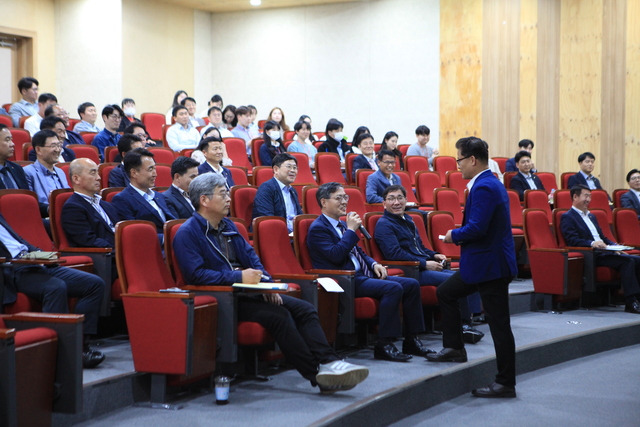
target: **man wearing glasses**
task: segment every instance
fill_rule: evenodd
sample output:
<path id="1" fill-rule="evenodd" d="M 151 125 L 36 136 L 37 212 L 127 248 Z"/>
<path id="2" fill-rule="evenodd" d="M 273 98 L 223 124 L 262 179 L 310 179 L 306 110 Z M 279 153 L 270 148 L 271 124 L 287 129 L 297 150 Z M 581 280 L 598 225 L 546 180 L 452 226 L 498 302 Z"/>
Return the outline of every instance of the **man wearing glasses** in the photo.
<path id="1" fill-rule="evenodd" d="M 401 181 L 398 175 L 393 173 L 395 167 L 396 159 L 395 152 L 388 150 L 380 150 L 377 156 L 378 165 L 379 169 L 367 178 L 366 189 L 366 197 L 367 203 L 382 203 L 384 199 L 382 196 L 386 188 L 391 185 L 401 185 Z"/>
<path id="2" fill-rule="evenodd" d="M 637 169 L 633 169 L 627 173 L 626 179 L 629 185 L 630 190 L 622 195 L 620 201 L 623 208 L 627 208 L 634 209 L 638 215 L 638 219 L 640 220 L 640 171 Z"/>
<path id="3" fill-rule="evenodd" d="M 102 111 L 102 118 L 105 124 L 105 128 L 95 136 L 91 144 L 98 148 L 101 161 L 104 161 L 104 151 L 107 146 L 116 146 L 120 138 L 118 131 L 121 121 L 124 116 L 124 113 L 118 105 L 112 104 L 104 107 Z"/>

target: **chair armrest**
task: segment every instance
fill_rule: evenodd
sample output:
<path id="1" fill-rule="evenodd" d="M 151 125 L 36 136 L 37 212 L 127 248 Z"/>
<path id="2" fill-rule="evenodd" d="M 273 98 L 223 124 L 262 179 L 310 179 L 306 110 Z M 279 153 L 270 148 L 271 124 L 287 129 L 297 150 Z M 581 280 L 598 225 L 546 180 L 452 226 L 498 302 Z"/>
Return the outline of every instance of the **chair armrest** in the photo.
<path id="1" fill-rule="evenodd" d="M 272 279 L 283 280 L 289 280 L 293 281 L 298 280 L 315 280 L 320 276 L 316 274 L 271 274 Z"/>
<path id="2" fill-rule="evenodd" d="M 569 251 L 588 252 L 592 252 L 595 250 L 591 247 L 579 247 L 565 246 L 565 250 L 566 249 Z"/>
<path id="3" fill-rule="evenodd" d="M 10 338 L 14 338 L 14 337 L 16 333 L 16 329 L 14 328 L 7 329 L 3 328 L 0 328 L 0 338 L 1 340 L 5 340 Z"/>
<path id="4" fill-rule="evenodd" d="M 65 324 L 63 323 L 82 323 L 84 320 L 84 314 L 59 314 L 47 313 L 23 312 L 23 313 L 0 315 L 5 322 L 36 322 L 41 323 L 43 322 Z"/>
<path id="5" fill-rule="evenodd" d="M 535 249 L 528 249 L 528 251 L 543 252 L 549 252 L 564 253 L 568 253 L 570 249 L 566 248 L 537 248 Z"/>
<path id="6" fill-rule="evenodd" d="M 311 269 L 306 272 L 310 274 L 315 274 L 320 276 L 325 275 L 336 275 L 355 276 L 355 270 L 341 270 L 321 269 Z"/>
<path id="7" fill-rule="evenodd" d="M 168 299 L 166 298 L 188 299 L 192 299 L 195 297 L 195 293 L 191 292 L 142 292 L 122 294 L 122 297 L 145 298 L 161 298 Z"/>
<path id="8" fill-rule="evenodd" d="M 397 266 L 412 266 L 419 267 L 420 263 L 417 261 L 401 261 L 387 260 L 383 260 L 379 263 L 385 266 L 385 264 Z"/>
<path id="9" fill-rule="evenodd" d="M 9 262 L 13 264 L 32 265 L 46 265 L 63 264 L 67 262 L 67 260 L 58 258 L 58 259 L 45 260 L 41 259 L 13 259 Z"/>
<path id="10" fill-rule="evenodd" d="M 234 292 L 234 289 L 230 286 L 212 286 L 190 285 L 181 286 L 181 289 L 192 292 Z"/>
<path id="11" fill-rule="evenodd" d="M 90 247 L 69 247 L 59 251 L 62 253 L 93 253 L 98 254 L 102 253 L 107 254 L 113 252 L 113 248 Z"/>

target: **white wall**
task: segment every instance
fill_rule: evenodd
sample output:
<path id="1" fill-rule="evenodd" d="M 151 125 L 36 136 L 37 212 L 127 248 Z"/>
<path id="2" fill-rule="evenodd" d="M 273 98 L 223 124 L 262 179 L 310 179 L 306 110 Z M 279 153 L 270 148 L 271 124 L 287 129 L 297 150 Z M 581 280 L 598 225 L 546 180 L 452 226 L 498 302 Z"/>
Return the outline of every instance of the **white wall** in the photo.
<path id="1" fill-rule="evenodd" d="M 251 103 L 257 106 L 260 119 L 265 118 L 271 108 L 277 105 L 284 110 L 288 125 L 292 126 L 302 113 L 312 116 L 314 131 L 323 131 L 328 118 L 335 117 L 345 123 L 345 132 L 350 138 L 358 125 L 367 125 L 379 143 L 387 130 L 399 132 L 401 144 L 415 141 L 414 130 L 420 123 L 431 127 L 434 145 L 438 143 L 439 64 L 439 0 L 374 0 L 374 1 L 211 15 L 212 87 L 205 93 L 221 93 L 226 104 L 242 105 Z M 196 58 L 196 81 L 206 81 L 207 66 L 200 67 Z"/>
<path id="2" fill-rule="evenodd" d="M 213 82 L 212 65 L 213 55 L 211 39 L 212 25 L 211 13 L 195 10 L 194 13 L 194 38 L 193 42 L 194 58 L 194 93 L 191 95 L 196 99 L 199 112 L 206 110 L 208 102 L 212 95 Z"/>
<path id="3" fill-rule="evenodd" d="M 0 104 L 3 104 L 12 102 L 12 97 L 13 87 L 16 83 L 16 80 L 13 75 L 12 51 L 9 47 L 0 47 Z"/>

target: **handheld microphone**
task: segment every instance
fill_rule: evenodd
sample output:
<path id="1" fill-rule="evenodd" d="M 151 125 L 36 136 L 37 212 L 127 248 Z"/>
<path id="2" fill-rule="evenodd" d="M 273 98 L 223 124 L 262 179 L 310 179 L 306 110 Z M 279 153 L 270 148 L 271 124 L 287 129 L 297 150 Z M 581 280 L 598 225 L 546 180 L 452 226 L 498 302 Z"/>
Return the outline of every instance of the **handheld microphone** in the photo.
<path id="1" fill-rule="evenodd" d="M 369 232 L 365 229 L 365 228 L 362 224 L 359 226 L 359 230 L 366 239 L 370 240 L 372 237 Z M 356 214 L 356 212 L 349 212 L 349 214 Z"/>

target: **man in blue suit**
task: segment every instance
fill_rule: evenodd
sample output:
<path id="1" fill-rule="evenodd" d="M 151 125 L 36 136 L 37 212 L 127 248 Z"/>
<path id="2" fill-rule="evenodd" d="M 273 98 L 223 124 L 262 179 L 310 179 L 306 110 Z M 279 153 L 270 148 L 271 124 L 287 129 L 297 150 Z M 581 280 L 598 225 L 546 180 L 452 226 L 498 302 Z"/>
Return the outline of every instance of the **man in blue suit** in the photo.
<path id="1" fill-rule="evenodd" d="M 116 209 L 121 220 L 145 220 L 153 222 L 156 226 L 161 245 L 163 241 L 163 226 L 166 221 L 177 218 L 177 214 L 167 205 L 163 195 L 152 190 L 155 185 L 157 174 L 153 153 L 143 148 L 139 148 L 128 152 L 124 159 L 124 168 L 130 180 L 130 184 L 113 198 L 112 203 Z"/>
<path id="2" fill-rule="evenodd" d="M 29 187 L 23 168 L 19 165 L 8 160 L 14 155 L 15 149 L 15 145 L 12 139 L 12 135 L 8 128 L 5 124 L 0 124 L 0 189 L 22 189 L 29 190 Z"/>
<path id="3" fill-rule="evenodd" d="M 521 201 L 524 201 L 524 194 L 525 190 L 534 189 L 545 190 L 545 189 L 540 178 L 531 171 L 532 169 L 531 154 L 527 151 L 524 150 L 517 153 L 515 157 L 516 164 L 518 169 L 518 173 L 512 177 L 510 184 L 510 188 L 518 192 Z"/>
<path id="4" fill-rule="evenodd" d="M 401 185 L 401 181 L 398 175 L 393 173 L 396 161 L 394 152 L 389 150 L 380 150 L 377 155 L 379 169 L 367 178 L 366 189 L 366 197 L 367 203 L 382 203 L 383 199 L 382 195 L 385 189 L 390 185 Z"/>
<path id="5" fill-rule="evenodd" d="M 145 144 L 140 136 L 132 134 L 125 134 L 118 140 L 118 151 L 122 159 L 123 159 L 129 151 L 138 148 L 144 148 Z M 124 169 L 124 163 L 121 161 L 118 165 L 109 172 L 108 181 L 108 187 L 126 187 L 130 183 L 129 178 Z"/>
<path id="6" fill-rule="evenodd" d="M 620 201 L 623 208 L 627 208 L 634 209 L 638 215 L 638 219 L 640 220 L 640 171 L 637 169 L 633 169 L 627 173 L 626 179 L 630 187 L 630 190 L 622 195 Z"/>
<path id="7" fill-rule="evenodd" d="M 293 221 L 295 216 L 303 213 L 296 190 L 291 186 L 297 177 L 298 169 L 296 158 L 287 153 L 278 154 L 273 158 L 272 165 L 274 173 L 274 178 L 262 184 L 259 188 L 254 201 L 252 217 L 255 218 L 261 216 L 279 216 L 285 218 L 289 232 L 293 231 Z"/>
<path id="8" fill-rule="evenodd" d="M 532 153 L 535 144 L 532 140 L 528 139 L 524 139 L 518 142 L 518 146 L 520 151 L 526 151 Z M 518 172 L 517 161 L 514 156 L 514 158 L 510 158 L 506 161 L 505 168 L 505 172 Z M 537 171 L 532 161 L 531 164 L 531 172 L 536 173 Z"/>
<path id="9" fill-rule="evenodd" d="M 438 287 L 437 294 L 442 313 L 443 349 L 438 354 L 426 356 L 430 362 L 467 362 L 467 354 L 464 348 L 458 299 L 477 291 L 480 293 L 494 343 L 498 371 L 495 382 L 486 387 L 473 390 L 472 395 L 479 397 L 515 397 L 515 344 L 510 324 L 508 285 L 518 272 L 511 228 L 508 196 L 504 187 L 488 168 L 488 143 L 476 137 L 466 137 L 457 141 L 457 162 L 464 178 L 470 180 L 462 227 L 447 232 L 443 241 L 461 246 L 460 270 Z"/>
<path id="10" fill-rule="evenodd" d="M 194 209 L 189 198 L 188 188 L 190 183 L 198 174 L 198 162 L 192 158 L 180 156 L 172 163 L 171 169 L 171 173 L 173 180 L 171 187 L 162 193 L 168 206 L 177 214 L 178 218 L 186 219 L 192 216 Z"/>
<path id="11" fill-rule="evenodd" d="M 405 362 L 413 355 L 424 356 L 434 351 L 425 348 L 417 335 L 425 330 L 420 294 L 420 286 L 417 280 L 404 277 L 388 277 L 386 268 L 365 254 L 358 245 L 359 238 L 355 232 L 363 222 L 355 212 L 346 213 L 349 198 L 340 184 L 334 182 L 320 185 L 316 195 L 317 201 L 322 209 L 322 214 L 313 222 L 308 231 L 307 242 L 313 267 L 319 269 L 355 270 L 355 297 L 373 297 L 380 300 L 378 340 L 374 349 L 374 358 L 383 360 Z M 400 303 L 402 307 L 404 320 L 404 340 L 402 354 L 393 342 L 403 334 L 403 327 L 400 314 Z M 346 222 L 339 218 L 346 215 Z"/>
<path id="12" fill-rule="evenodd" d="M 368 133 L 359 134 L 353 145 L 358 147 L 363 154 L 360 154 L 354 159 L 352 167 L 352 179 L 354 183 L 356 179 L 357 169 L 371 169 L 375 171 L 379 169 L 376 157 L 374 139 L 372 135 Z"/>
<path id="13" fill-rule="evenodd" d="M 197 149 L 201 151 L 205 158 L 205 162 L 199 165 L 198 170 L 199 175 L 209 172 L 222 174 L 225 178 L 227 183 L 227 188 L 229 189 L 235 185 L 232 175 L 229 169 L 223 167 L 222 162 L 224 155 L 224 146 L 222 140 L 217 137 L 207 137 L 200 142 Z"/>
<path id="14" fill-rule="evenodd" d="M 580 168 L 579 172 L 569 178 L 568 184 L 568 188 L 572 188 L 577 185 L 584 185 L 591 189 L 602 189 L 599 179 L 592 175 L 595 163 L 595 156 L 590 152 L 586 152 L 578 155 L 578 160 Z"/>
<path id="15" fill-rule="evenodd" d="M 640 257 L 629 255 L 619 251 L 606 251 L 607 245 L 617 244 L 606 238 L 602 232 L 594 215 L 587 210 L 591 199 L 591 189 L 583 185 L 578 185 L 571 188 L 572 208 L 561 217 L 561 232 L 568 246 L 594 248 L 595 264 L 613 268 L 620 273 L 622 287 L 625 297 L 625 311 L 640 314 L 640 273 Z"/>

